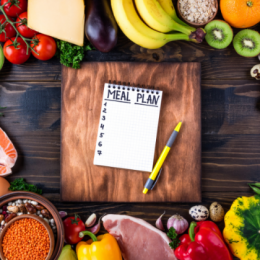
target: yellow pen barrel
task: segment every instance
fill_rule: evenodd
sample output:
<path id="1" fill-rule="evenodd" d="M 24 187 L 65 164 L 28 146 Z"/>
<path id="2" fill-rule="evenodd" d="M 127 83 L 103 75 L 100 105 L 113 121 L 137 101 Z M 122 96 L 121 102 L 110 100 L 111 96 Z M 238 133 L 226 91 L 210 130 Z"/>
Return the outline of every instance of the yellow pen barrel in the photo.
<path id="1" fill-rule="evenodd" d="M 171 148 L 167 146 L 165 146 L 165 147 L 155 166 L 152 173 L 151 174 L 149 178 L 153 180 L 155 180 L 157 176 L 157 175 L 161 168 Z"/>

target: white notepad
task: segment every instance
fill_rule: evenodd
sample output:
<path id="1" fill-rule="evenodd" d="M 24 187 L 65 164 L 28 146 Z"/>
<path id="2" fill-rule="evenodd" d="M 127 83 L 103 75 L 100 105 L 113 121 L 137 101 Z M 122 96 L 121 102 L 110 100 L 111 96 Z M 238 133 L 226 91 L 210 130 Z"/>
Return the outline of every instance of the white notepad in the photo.
<path id="1" fill-rule="evenodd" d="M 97 165 L 134 170 L 151 172 L 153 168 L 154 155 L 162 97 L 162 91 L 153 90 L 110 84 L 105 84 L 103 96 L 101 113 L 94 159 L 94 164 Z"/>

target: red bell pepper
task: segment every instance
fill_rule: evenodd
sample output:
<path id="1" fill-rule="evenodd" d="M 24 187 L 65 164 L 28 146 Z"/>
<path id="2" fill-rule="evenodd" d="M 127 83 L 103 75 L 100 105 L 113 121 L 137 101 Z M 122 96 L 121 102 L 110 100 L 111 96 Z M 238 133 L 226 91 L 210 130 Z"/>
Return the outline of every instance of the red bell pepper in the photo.
<path id="1" fill-rule="evenodd" d="M 225 243 L 221 233 L 219 229 L 216 224 L 210 221 L 197 222 L 199 223 L 193 222 L 191 223 L 189 231 L 189 235 L 187 234 L 180 236 L 180 242 L 181 240 L 179 247 L 175 251 L 176 257 L 180 260 L 231 260 L 233 259 Z"/>

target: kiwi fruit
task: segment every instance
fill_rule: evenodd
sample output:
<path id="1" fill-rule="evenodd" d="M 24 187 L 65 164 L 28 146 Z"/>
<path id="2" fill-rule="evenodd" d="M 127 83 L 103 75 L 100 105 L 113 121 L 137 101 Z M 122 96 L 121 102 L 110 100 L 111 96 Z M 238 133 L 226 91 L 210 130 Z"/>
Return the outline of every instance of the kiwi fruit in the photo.
<path id="1" fill-rule="evenodd" d="M 233 41 L 233 45 L 237 53 L 242 56 L 247 57 L 253 57 L 257 56 L 260 52 L 260 34 L 256 31 L 248 29 L 245 29 L 236 34 Z"/>
<path id="2" fill-rule="evenodd" d="M 232 41 L 233 37 L 233 31 L 229 24 L 224 21 L 220 20 L 213 20 L 206 25 L 205 29 L 207 34 L 206 34 L 205 38 L 208 44 L 213 47 L 217 49 L 223 49 L 227 47 Z"/>

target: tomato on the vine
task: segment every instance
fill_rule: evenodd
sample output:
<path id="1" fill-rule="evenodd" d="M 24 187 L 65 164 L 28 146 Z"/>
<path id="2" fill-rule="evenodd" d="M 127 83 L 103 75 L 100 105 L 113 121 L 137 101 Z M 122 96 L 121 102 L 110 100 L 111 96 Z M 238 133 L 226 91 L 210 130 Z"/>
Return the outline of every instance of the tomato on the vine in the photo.
<path id="1" fill-rule="evenodd" d="M 7 22 L 5 24 L 6 19 L 4 15 L 0 15 L 0 42 L 4 42 L 9 38 L 14 37 L 16 35 L 16 31 L 15 30 L 12 26 L 12 25 Z"/>
<path id="2" fill-rule="evenodd" d="M 1 0 L 1 5 L 7 4 L 4 7 L 4 10 L 7 15 L 11 17 L 16 17 L 20 14 L 26 11 L 27 9 L 27 0 Z M 9 2 L 8 4 L 5 3 Z"/>
<path id="3" fill-rule="evenodd" d="M 50 59 L 55 55 L 57 48 L 57 46 L 55 40 L 51 37 L 43 34 L 39 34 L 35 36 L 31 42 L 30 46 L 39 54 L 32 52 L 33 56 L 40 60 L 44 60 L 45 61 Z"/>
<path id="4" fill-rule="evenodd" d="M 24 37 L 29 38 L 33 38 L 37 33 L 36 31 L 29 28 L 28 29 L 27 22 L 27 12 L 23 12 L 25 13 L 20 14 L 17 19 L 16 22 L 16 27 L 20 34 Z"/>
<path id="5" fill-rule="evenodd" d="M 29 59 L 31 52 L 31 51 L 29 48 L 27 51 L 27 46 L 23 39 L 20 37 L 17 38 L 17 39 L 14 37 L 10 39 L 4 44 L 4 55 L 8 61 L 9 61 L 14 64 L 21 64 L 25 62 Z"/>

